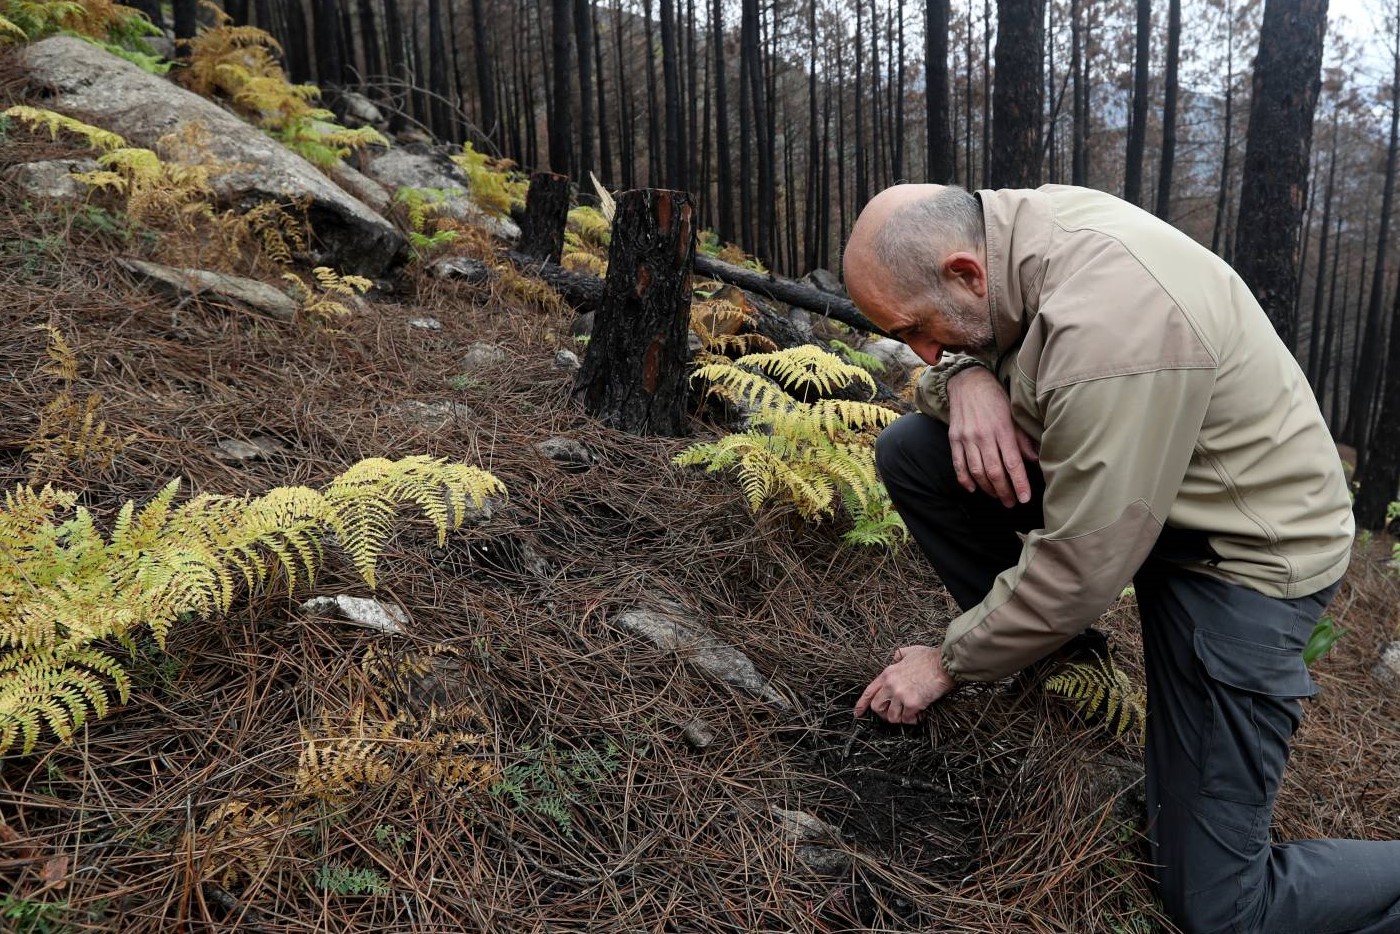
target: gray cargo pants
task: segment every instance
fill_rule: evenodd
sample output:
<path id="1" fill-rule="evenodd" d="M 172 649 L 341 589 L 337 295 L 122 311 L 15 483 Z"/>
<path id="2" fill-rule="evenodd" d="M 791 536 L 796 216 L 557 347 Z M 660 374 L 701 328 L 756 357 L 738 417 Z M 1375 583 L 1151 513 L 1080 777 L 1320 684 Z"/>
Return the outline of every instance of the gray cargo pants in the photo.
<path id="1" fill-rule="evenodd" d="M 1149 836 L 1162 898 L 1169 914 L 1184 931 L 1250 934 L 1400 934 L 1400 841 L 1308 840 L 1272 846 L 1268 831 L 1291 737 L 1303 716 L 1299 699 L 1316 691 L 1300 655 L 1312 628 L 1335 588 L 1296 600 L 1278 599 L 1181 569 L 1177 562 L 1199 555 L 1203 540 L 1167 529 L 1134 579 L 1142 621 L 1149 712 L 1145 754 Z M 945 424 L 914 413 L 902 417 L 883 432 L 876 449 L 878 469 L 902 518 L 960 606 L 970 609 L 984 597 L 998 574 L 1018 562 L 1021 545 L 1016 533 L 1041 527 L 1042 476 L 1033 468 L 1033 501 L 1007 509 L 982 492 L 970 494 L 956 483 Z"/>

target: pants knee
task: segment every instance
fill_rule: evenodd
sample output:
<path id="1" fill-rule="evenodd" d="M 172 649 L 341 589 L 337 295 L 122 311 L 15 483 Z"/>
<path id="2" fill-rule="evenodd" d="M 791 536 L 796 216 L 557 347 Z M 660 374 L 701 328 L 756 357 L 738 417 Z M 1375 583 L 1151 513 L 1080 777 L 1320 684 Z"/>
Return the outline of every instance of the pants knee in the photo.
<path id="1" fill-rule="evenodd" d="M 875 443 L 875 457 L 877 472 L 887 488 L 917 488 L 925 492 L 931 487 L 935 489 L 946 488 L 947 483 L 956 481 L 952 467 L 951 452 L 947 436 L 947 426 L 930 417 L 917 413 L 904 414 L 884 429 Z"/>

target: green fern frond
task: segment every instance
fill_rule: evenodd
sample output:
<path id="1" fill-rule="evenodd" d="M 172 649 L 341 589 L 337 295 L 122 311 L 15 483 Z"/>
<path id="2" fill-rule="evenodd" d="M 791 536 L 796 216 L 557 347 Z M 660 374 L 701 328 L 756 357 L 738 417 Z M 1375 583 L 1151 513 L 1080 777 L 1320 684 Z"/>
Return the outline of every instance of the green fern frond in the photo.
<path id="1" fill-rule="evenodd" d="M 873 355 L 863 351 L 857 350 L 844 342 L 837 339 L 833 339 L 828 342 L 833 350 L 848 362 L 871 373 L 878 374 L 885 368 L 883 362 Z"/>
<path id="2" fill-rule="evenodd" d="M 1134 686 L 1123 671 L 1112 664 L 1111 660 L 1099 659 L 1092 662 L 1075 663 L 1045 680 L 1043 686 L 1048 692 L 1074 701 L 1077 709 L 1091 719 L 1099 717 L 1118 735 L 1132 734 L 1138 744 L 1142 744 L 1146 726 L 1146 703 L 1145 692 Z"/>

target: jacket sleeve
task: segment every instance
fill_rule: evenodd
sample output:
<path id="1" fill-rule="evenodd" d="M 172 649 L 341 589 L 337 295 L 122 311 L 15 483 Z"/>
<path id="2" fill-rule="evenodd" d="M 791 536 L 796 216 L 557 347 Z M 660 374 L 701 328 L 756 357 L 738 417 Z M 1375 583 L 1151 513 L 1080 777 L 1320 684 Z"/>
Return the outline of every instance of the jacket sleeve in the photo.
<path id="1" fill-rule="evenodd" d="M 915 390 L 914 401 L 916 408 L 922 413 L 947 424 L 950 418 L 947 382 L 953 376 L 969 367 L 980 366 L 987 368 L 980 360 L 966 354 L 945 354 L 937 365 L 925 368 L 921 373 Z"/>
<path id="2" fill-rule="evenodd" d="M 1182 368 L 1089 380 L 1060 387 L 1038 396 L 1041 420 L 1040 463 L 1045 476 L 1044 527 L 1027 535 L 1018 564 L 999 575 L 985 600 L 950 623 L 943 646 L 944 665 L 958 680 L 987 681 L 1007 676 L 1049 653 L 1099 618 L 1118 596 L 1153 547 L 1185 475 L 1209 404 L 1215 375 L 1212 368 Z"/>

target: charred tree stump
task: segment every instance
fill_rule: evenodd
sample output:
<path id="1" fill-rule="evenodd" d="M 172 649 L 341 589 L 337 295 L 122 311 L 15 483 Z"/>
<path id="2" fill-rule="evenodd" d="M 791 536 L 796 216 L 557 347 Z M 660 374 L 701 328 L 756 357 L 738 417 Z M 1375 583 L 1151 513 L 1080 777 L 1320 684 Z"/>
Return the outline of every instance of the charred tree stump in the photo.
<path id="1" fill-rule="evenodd" d="M 537 172 L 532 175 L 527 195 L 525 215 L 521 225 L 520 252 L 532 257 L 558 264 L 561 260 L 564 241 L 564 234 L 570 202 L 570 182 L 567 176 L 546 172 Z"/>
<path id="2" fill-rule="evenodd" d="M 686 432 L 689 311 L 695 240 L 694 205 L 687 193 L 668 190 L 646 189 L 625 192 L 618 197 L 603 297 L 597 312 L 588 350 L 572 391 L 587 412 L 611 427 L 637 434 L 677 436 Z"/>

